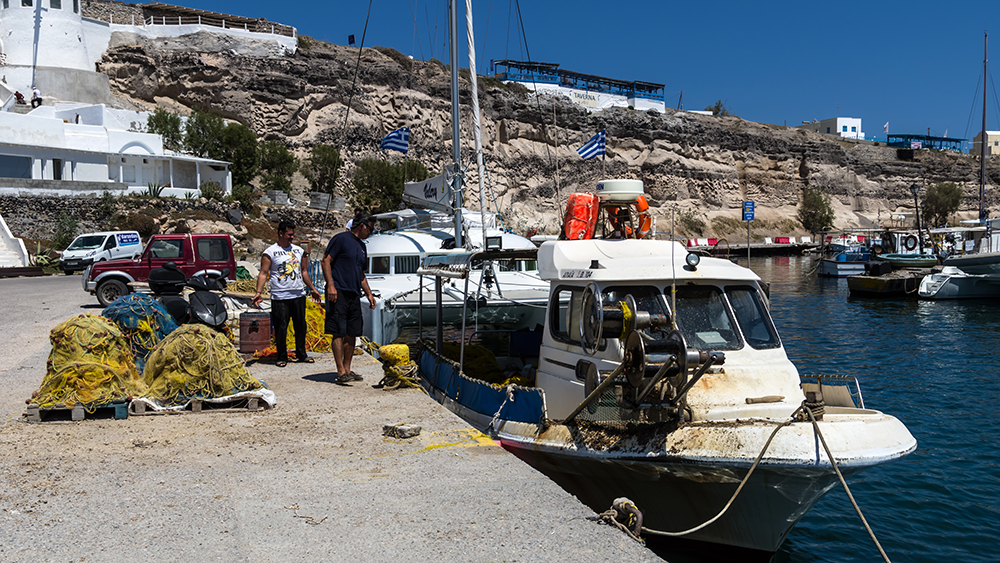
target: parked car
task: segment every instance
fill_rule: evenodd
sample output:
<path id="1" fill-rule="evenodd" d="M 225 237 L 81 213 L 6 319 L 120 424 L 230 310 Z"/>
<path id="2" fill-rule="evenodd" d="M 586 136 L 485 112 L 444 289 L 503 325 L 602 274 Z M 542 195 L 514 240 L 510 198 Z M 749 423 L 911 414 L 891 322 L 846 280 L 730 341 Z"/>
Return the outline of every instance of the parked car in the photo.
<path id="1" fill-rule="evenodd" d="M 103 261 L 138 257 L 142 251 L 141 239 L 137 231 L 106 231 L 79 235 L 63 252 L 59 261 L 59 267 L 67 275 L 84 270 L 93 263 Z"/>
<path id="2" fill-rule="evenodd" d="M 172 261 L 187 278 L 201 274 L 223 278 L 223 271 L 228 269 L 230 281 L 235 281 L 236 266 L 233 253 L 231 237 L 227 234 L 200 234 L 188 233 L 152 235 L 141 255 L 135 259 L 114 260 L 95 263 L 87 268 L 83 276 L 83 288 L 96 296 L 101 304 L 106 306 L 116 299 L 131 292 L 130 282 L 148 282 L 150 271 Z"/>

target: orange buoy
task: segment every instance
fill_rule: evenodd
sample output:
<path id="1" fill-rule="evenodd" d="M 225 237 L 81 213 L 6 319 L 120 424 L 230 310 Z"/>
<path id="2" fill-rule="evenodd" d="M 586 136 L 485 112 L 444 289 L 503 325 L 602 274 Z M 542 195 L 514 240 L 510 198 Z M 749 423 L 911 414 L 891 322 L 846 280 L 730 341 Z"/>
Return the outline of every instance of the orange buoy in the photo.
<path id="1" fill-rule="evenodd" d="M 592 239 L 595 233 L 599 208 L 598 196 L 594 194 L 582 193 L 574 193 L 569 195 L 563 226 L 563 231 L 566 239 L 573 240 Z"/>

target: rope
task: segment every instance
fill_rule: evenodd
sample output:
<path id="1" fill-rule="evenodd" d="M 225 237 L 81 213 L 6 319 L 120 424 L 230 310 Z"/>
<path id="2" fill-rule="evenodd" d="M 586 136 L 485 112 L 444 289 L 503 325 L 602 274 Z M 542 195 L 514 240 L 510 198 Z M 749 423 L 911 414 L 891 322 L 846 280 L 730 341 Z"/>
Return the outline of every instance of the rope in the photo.
<path id="1" fill-rule="evenodd" d="M 593 517 L 587 517 L 591 520 L 600 521 L 617 528 L 639 543 L 645 546 L 645 541 L 636 533 L 635 529 L 641 529 L 641 513 L 634 503 L 626 498 L 617 498 L 613 503 L 612 508 Z M 620 521 L 625 519 L 627 523 Z"/>
<path id="2" fill-rule="evenodd" d="M 819 427 L 816 419 L 810 409 L 806 408 L 805 411 L 808 415 L 810 420 L 839 479 L 847 495 L 863 524 L 873 541 L 883 559 L 887 563 L 891 563 L 889 558 L 882 547 L 855 500 L 844 478 L 834 457 L 831 452 Z"/>
<path id="3" fill-rule="evenodd" d="M 513 392 L 513 385 L 507 385 L 505 389 L 506 395 L 505 399 L 496 412 L 492 420 L 486 428 L 487 434 L 492 438 L 497 438 L 496 428 L 496 424 L 499 419 L 501 412 L 506 404 L 514 401 Z"/>
<path id="4" fill-rule="evenodd" d="M 384 376 L 378 385 L 385 390 L 394 390 L 402 388 L 415 388 L 419 389 L 426 394 L 426 392 L 420 384 L 417 374 L 418 370 L 417 364 L 413 363 L 409 364 L 396 366 L 386 366 Z"/>
<path id="5" fill-rule="evenodd" d="M 780 429 L 791 424 L 796 420 L 796 415 L 805 407 L 800 405 L 787 420 L 779 424 L 771 434 L 749 470 L 730 499 L 720 512 L 707 521 L 690 529 L 678 532 L 667 532 L 655 530 L 643 527 L 641 531 L 654 535 L 673 537 L 685 536 L 698 531 L 713 523 L 725 514 L 738 496 L 763 457 L 775 436 Z"/>

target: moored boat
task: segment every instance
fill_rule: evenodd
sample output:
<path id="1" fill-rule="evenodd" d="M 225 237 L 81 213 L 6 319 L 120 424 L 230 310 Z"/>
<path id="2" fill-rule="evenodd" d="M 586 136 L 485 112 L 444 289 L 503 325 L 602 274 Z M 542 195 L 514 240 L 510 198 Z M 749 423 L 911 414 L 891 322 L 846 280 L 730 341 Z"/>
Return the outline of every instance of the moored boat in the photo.
<path id="1" fill-rule="evenodd" d="M 551 284 L 544 326 L 535 342 L 498 359 L 498 364 L 536 375 L 532 385 L 491 385 L 429 345 L 421 352 L 420 369 L 424 386 L 433 397 L 478 428 L 491 431 L 505 448 L 546 474 L 598 512 L 606 510 L 617 497 L 629 497 L 642 513 L 644 534 L 670 533 L 686 539 L 773 553 L 797 521 L 836 483 L 832 460 L 818 442 L 822 435 L 846 475 L 907 455 L 917 444 L 900 420 L 867 407 L 841 380 L 823 379 L 805 384 L 787 357 L 770 315 L 767 293 L 755 273 L 723 259 L 698 258 L 676 242 L 625 238 L 548 241 L 536 252 L 540 277 Z M 462 266 L 486 257 L 426 257 L 420 272 L 437 278 L 462 276 Z M 609 221 L 608 206 L 623 207 L 623 201 L 602 202 L 603 221 Z M 821 402 L 825 411 L 814 424 L 810 417 L 818 415 Z"/>
<path id="2" fill-rule="evenodd" d="M 879 259 L 889 262 L 894 269 L 911 268 L 929 268 L 937 264 L 938 260 L 936 256 L 926 254 L 906 253 L 890 253 L 880 255 Z"/>

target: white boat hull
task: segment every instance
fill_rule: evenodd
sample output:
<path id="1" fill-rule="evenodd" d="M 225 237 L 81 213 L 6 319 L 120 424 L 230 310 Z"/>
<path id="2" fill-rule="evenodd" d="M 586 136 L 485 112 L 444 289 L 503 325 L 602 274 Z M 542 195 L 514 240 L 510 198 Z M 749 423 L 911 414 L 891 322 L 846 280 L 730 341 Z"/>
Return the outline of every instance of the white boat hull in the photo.
<path id="1" fill-rule="evenodd" d="M 828 259 L 821 259 L 817 273 L 820 277 L 846 277 L 865 273 L 865 262 L 847 262 Z"/>
<path id="2" fill-rule="evenodd" d="M 934 300 L 988 298 L 1000 297 L 1000 275 L 970 275 L 957 268 L 946 266 L 942 272 L 925 276 L 922 280 L 918 290 L 919 297 Z"/>
<path id="3" fill-rule="evenodd" d="M 983 253 L 968 254 L 949 257 L 944 262 L 944 266 L 952 266 L 958 268 L 964 272 L 971 275 L 996 275 L 1000 276 L 1000 252 L 987 252 Z"/>
<path id="4" fill-rule="evenodd" d="M 774 421 L 723 421 L 689 424 L 665 435 L 656 447 L 627 447 L 620 451 L 587 449 L 578 433 L 571 434 L 566 426 L 554 426 L 541 433 L 539 425 L 505 422 L 497 432 L 502 446 L 551 478 L 597 512 L 609 509 L 615 497 L 628 497 L 642 510 L 645 528 L 672 533 L 693 528 L 714 517 L 726 505 L 775 426 Z M 838 480 L 809 423 L 797 423 L 779 430 L 765 457 L 728 511 L 714 523 L 682 538 L 774 553 L 795 524 Z M 867 467 L 904 456 L 916 448 L 915 440 L 898 420 L 875 410 L 827 408 L 850 414 L 829 414 L 819 425 L 846 477 Z M 862 425 L 867 432 L 857 432 Z"/>

